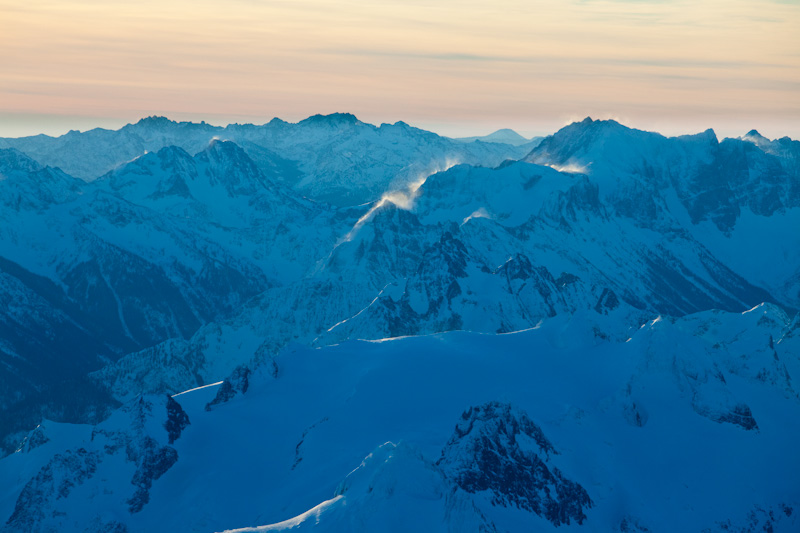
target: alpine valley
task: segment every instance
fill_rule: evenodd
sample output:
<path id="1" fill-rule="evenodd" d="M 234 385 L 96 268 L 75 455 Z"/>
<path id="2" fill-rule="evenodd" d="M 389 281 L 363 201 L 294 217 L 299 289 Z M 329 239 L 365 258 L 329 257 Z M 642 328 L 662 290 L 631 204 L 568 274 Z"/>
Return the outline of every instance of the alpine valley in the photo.
<path id="1" fill-rule="evenodd" d="M 713 130 L 673 138 L 587 117 L 545 138 L 525 139 L 509 129 L 478 138 L 451 139 L 401 123 L 374 126 L 340 112 L 299 121 L 222 127 L 150 117 L 123 128 L 0 140 L 0 532 L 425 531 L 798 532 L 800 523 L 800 142 L 786 138 L 769 140 L 754 130 L 739 138 L 718 139 Z"/>

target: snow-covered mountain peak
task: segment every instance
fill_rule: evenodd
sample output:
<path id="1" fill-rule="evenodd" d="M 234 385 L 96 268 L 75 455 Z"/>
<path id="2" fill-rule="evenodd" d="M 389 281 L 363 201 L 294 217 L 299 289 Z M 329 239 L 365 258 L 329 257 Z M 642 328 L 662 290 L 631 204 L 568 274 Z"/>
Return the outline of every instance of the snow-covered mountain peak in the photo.
<path id="1" fill-rule="evenodd" d="M 546 138 L 527 156 L 526 160 L 542 164 L 564 166 L 571 162 L 581 165 L 595 173 L 618 172 L 629 172 L 637 170 L 645 161 L 651 165 L 661 164 L 663 159 L 674 154 L 661 154 L 665 151 L 683 150 L 681 156 L 688 150 L 694 151 L 711 149 L 719 144 L 716 134 L 712 128 L 699 133 L 668 138 L 658 133 L 627 127 L 614 120 L 594 120 L 587 118 L 582 121 L 573 123 Z"/>
<path id="2" fill-rule="evenodd" d="M 625 196 L 631 187 L 638 188 L 643 175 L 657 186 L 665 179 L 662 169 L 669 164 L 672 154 L 664 147 L 668 145 L 667 139 L 658 134 L 629 128 L 611 120 L 592 120 L 588 118 L 583 121 L 570 124 L 544 140 L 527 155 L 526 161 L 551 167 L 560 171 L 590 175 L 599 188 L 600 197 Z M 646 176 L 654 169 L 659 175 Z"/>
<path id="3" fill-rule="evenodd" d="M 494 166 L 507 159 L 518 159 L 530 150 L 530 145 L 515 146 L 501 143 L 462 143 L 401 123 L 379 127 L 360 121 L 350 113 L 335 113 L 328 115 L 315 115 L 295 124 L 275 119 L 261 126 L 233 124 L 223 128 L 203 123 L 175 122 L 163 117 L 149 117 L 115 131 L 99 129 L 52 138 L 39 136 L 20 139 L 0 139 L 0 147 L 15 147 L 45 165 L 57 166 L 85 181 L 90 181 L 148 151 L 156 151 L 165 146 L 176 145 L 193 154 L 204 149 L 213 137 L 229 139 L 243 148 L 265 174 L 284 182 L 308 198 L 343 206 L 350 206 L 378 200 L 385 192 L 402 188 L 430 167 L 441 167 L 448 160 L 458 160 L 472 164 Z"/>
<path id="4" fill-rule="evenodd" d="M 512 138 L 516 140 L 522 140 L 527 141 L 527 139 L 514 130 L 509 128 L 502 128 L 488 135 L 487 137 L 494 138 L 500 138 L 500 137 L 509 139 Z"/>
<path id="5" fill-rule="evenodd" d="M 101 425 L 102 431 L 111 432 L 123 430 L 128 431 L 132 430 L 136 435 L 148 435 L 163 444 L 171 444 L 179 438 L 182 432 L 190 423 L 189 418 L 178 402 L 168 395 L 144 395 L 140 394 L 126 403 Z"/>
<path id="6" fill-rule="evenodd" d="M 617 213 L 636 219 L 641 224 L 664 223 L 673 217 L 686 218 L 673 200 L 677 196 L 694 225 L 710 219 L 722 232 L 730 233 L 734 228 L 745 207 L 760 216 L 768 216 L 800 204 L 800 182 L 793 182 L 786 173 L 797 174 L 797 160 L 800 148 L 778 146 L 775 142 L 760 145 L 738 139 L 726 139 L 720 142 L 712 129 L 697 134 L 666 138 L 660 134 L 631 129 L 612 121 L 584 121 L 566 127 L 546 139 L 525 158 L 529 161 L 562 170 L 570 167 L 583 169 L 597 187 L 601 201 L 614 207 Z"/>
<path id="7" fill-rule="evenodd" d="M 145 128 L 161 128 L 177 124 L 177 122 L 163 116 L 152 115 L 141 119 L 134 124 L 133 125 L 139 126 Z"/>
<path id="8" fill-rule="evenodd" d="M 252 163 L 252 161 L 242 148 L 233 141 L 216 136 L 210 139 L 206 147 L 195 155 L 206 161 L 216 163 L 220 163 L 236 161 L 240 161 Z"/>
<path id="9" fill-rule="evenodd" d="M 160 168 L 171 173 L 180 173 L 184 174 L 193 172 L 193 157 L 184 149 L 174 145 L 170 145 L 163 148 L 155 153 Z M 150 165 L 154 158 L 148 157 L 153 153 L 150 152 L 142 157 L 135 160 L 135 162 Z"/>
<path id="10" fill-rule="evenodd" d="M 321 114 L 314 115 L 298 122 L 298 126 L 321 126 L 338 128 L 346 126 L 367 125 L 360 121 L 355 115 L 348 113 L 337 112 L 325 115 Z"/>
<path id="11" fill-rule="evenodd" d="M 155 153 L 160 159 L 166 163 L 173 160 L 180 160 L 193 157 L 184 149 L 175 145 L 168 145 L 154 152 L 148 150 L 144 155 L 144 156 Z"/>
<path id="12" fill-rule="evenodd" d="M 760 134 L 759 130 L 753 129 L 740 138 L 747 140 L 751 140 L 755 141 L 760 140 L 764 140 L 768 141 L 770 140 Z"/>
<path id="13" fill-rule="evenodd" d="M 526 221 L 564 191 L 586 179 L 582 176 L 559 172 L 550 167 L 523 162 L 510 162 L 493 169 L 459 165 L 432 175 L 420 187 L 413 209 L 425 223 L 440 222 L 446 220 L 461 224 L 474 217 L 490 218 L 508 226 L 516 226 Z"/>
<path id="14" fill-rule="evenodd" d="M 572 135 L 588 134 L 589 135 L 607 135 L 614 132 L 626 131 L 630 131 L 635 129 L 623 125 L 614 119 L 593 119 L 588 116 L 582 120 L 574 122 L 564 127 L 553 135 L 563 135 L 568 133 Z"/>
<path id="15" fill-rule="evenodd" d="M 257 166 L 238 145 L 232 142 L 213 139 L 202 151 L 192 156 L 181 147 L 169 146 L 162 148 L 157 152 L 149 152 L 115 169 L 92 184 L 95 189 L 109 188 L 112 193 L 138 205 L 156 209 L 172 216 L 186 217 L 224 225 L 240 225 L 256 214 L 248 207 L 251 203 L 263 200 L 262 195 L 266 193 L 269 183 Z"/>
<path id="16" fill-rule="evenodd" d="M 261 529 L 378 530 L 389 523 L 402 530 L 503 531 L 570 529 L 697 531 L 755 506 L 784 514 L 797 506 L 795 433 L 800 344 L 800 276 L 800 194 L 794 141 L 769 141 L 765 148 L 741 138 L 718 141 L 713 131 L 671 138 L 589 118 L 564 128 L 535 150 L 488 142 L 462 143 L 400 123 L 375 127 L 344 114 L 311 117 L 302 124 L 232 125 L 223 129 L 154 117 L 115 132 L 94 130 L 30 144 L 40 154 L 67 158 L 88 173 L 112 163 L 116 168 L 91 184 L 77 182 L 23 150 L 0 152 L 0 168 L 16 169 L 0 185 L 0 364 L 14 380 L 0 390 L 0 436 L 11 455 L 0 461 L 0 530 L 73 529 L 93 531 L 214 530 L 265 523 Z M 36 201 L 49 184 L 75 188 L 64 205 Z M 71 431 L 48 422 L 34 430 L 41 417 L 90 424 Z"/>
<path id="17" fill-rule="evenodd" d="M 519 146 L 531 143 L 533 140 L 524 137 L 512 129 L 504 128 L 484 136 L 473 136 L 454 139 L 463 142 L 472 142 L 476 141 L 492 143 L 502 143 L 517 146 Z"/>
<path id="18" fill-rule="evenodd" d="M 720 141 L 714 129 L 713 128 L 709 128 L 701 132 L 694 134 L 681 135 L 675 138 L 685 141 L 698 143 L 699 144 L 718 145 Z"/>
<path id="19" fill-rule="evenodd" d="M 628 128 L 613 120 L 593 120 L 588 117 L 580 122 L 575 122 L 561 129 L 554 134 L 546 138 L 526 157 L 527 161 L 542 164 L 563 166 L 573 163 L 586 167 L 596 162 L 601 165 L 605 162 L 605 158 L 613 153 L 617 156 L 628 155 L 644 144 L 650 144 L 664 138 L 658 134 Z"/>
<path id="20" fill-rule="evenodd" d="M 585 511 L 593 506 L 590 496 L 580 484 L 566 478 L 559 469 L 552 464 L 552 457 L 559 454 L 539 426 L 530 419 L 526 413 L 507 403 L 491 402 L 473 407 L 463 413 L 437 464 L 466 492 L 480 494 L 497 507 L 512 507 L 531 512 L 558 526 L 575 522 L 581 524 L 587 519 Z"/>
<path id="21" fill-rule="evenodd" d="M 69 176 L 57 168 L 44 167 L 23 153 L 13 149 L 0 149 L 0 203 L 10 207 L 16 211 L 23 209 L 43 209 L 51 205 L 68 201 L 76 197 L 83 186 L 83 182 Z"/>
<path id="22" fill-rule="evenodd" d="M 245 194 L 252 195 L 257 190 L 264 187 L 266 183 L 265 177 L 251 158 L 247 155 L 245 151 L 232 141 L 213 139 L 205 150 L 197 154 L 196 158 L 198 162 L 206 167 L 205 172 L 213 185 L 218 183 L 224 186 L 229 196 Z"/>
<path id="23" fill-rule="evenodd" d="M 243 149 L 234 142 L 228 139 L 223 139 L 218 137 L 214 137 L 209 142 L 205 149 L 198 154 L 206 154 L 209 160 L 221 161 L 226 159 L 235 160 L 249 160 L 249 158 Z"/>
<path id="24" fill-rule="evenodd" d="M 760 134 L 757 130 L 753 129 L 740 138 L 742 140 L 753 144 L 765 151 L 769 152 L 773 141 L 767 138 Z"/>
<path id="25" fill-rule="evenodd" d="M 28 173 L 38 171 L 43 166 L 17 149 L 11 148 L 0 149 L 0 180 L 12 173 Z"/>
<path id="26" fill-rule="evenodd" d="M 198 123 L 185 121 L 178 122 L 163 116 L 154 116 L 144 117 L 135 123 L 128 124 L 119 130 L 119 131 L 138 136 L 145 140 L 150 142 L 159 141 L 165 144 L 174 144 L 170 140 L 177 140 L 176 136 L 182 136 L 207 135 L 215 131 L 220 131 L 225 128 L 211 125 L 203 121 Z M 101 130 L 107 133 L 115 133 L 105 130 Z"/>
<path id="27" fill-rule="evenodd" d="M 194 161 L 191 155 L 181 148 L 176 146 L 166 146 L 155 152 L 148 152 L 118 167 L 97 180 L 93 185 L 100 187 L 106 184 L 114 191 L 128 195 L 135 191 L 129 198 L 133 200 L 152 194 L 176 194 L 182 196 L 189 196 L 187 180 L 192 180 L 197 174 Z M 180 185 L 176 185 L 175 180 L 180 181 Z M 168 186 L 165 181 L 171 182 Z"/>

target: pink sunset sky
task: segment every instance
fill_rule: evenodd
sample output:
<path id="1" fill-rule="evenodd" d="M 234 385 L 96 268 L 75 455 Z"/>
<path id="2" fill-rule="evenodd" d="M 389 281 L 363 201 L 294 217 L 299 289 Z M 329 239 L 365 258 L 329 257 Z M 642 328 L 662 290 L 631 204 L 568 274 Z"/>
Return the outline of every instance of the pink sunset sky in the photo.
<path id="1" fill-rule="evenodd" d="M 754 128 L 769 137 L 800 137 L 800 1 L 794 0 L 681 0 L 456 1 L 196 0 L 78 1 L 0 1 L 0 136 L 55 134 L 98 126 L 115 128 L 151 114 L 223 125 L 232 122 L 264 123 L 276 116 L 292 122 L 316 113 L 349 112 L 370 123 L 403 121 L 450 136 L 485 134 L 506 126 L 529 136 L 548 133 L 585 116 L 616 119 L 630 126 L 671 134 L 692 133 L 713 127 L 720 136 L 739 136 Z"/>

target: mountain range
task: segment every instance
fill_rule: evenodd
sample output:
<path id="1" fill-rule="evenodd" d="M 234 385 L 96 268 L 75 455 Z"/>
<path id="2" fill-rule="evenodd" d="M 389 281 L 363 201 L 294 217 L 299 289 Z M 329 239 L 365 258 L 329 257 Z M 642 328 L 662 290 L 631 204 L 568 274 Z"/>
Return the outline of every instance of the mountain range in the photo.
<path id="1" fill-rule="evenodd" d="M 0 435 L 6 457 L 0 460 L 2 531 L 263 531 L 296 528 L 329 531 L 510 531 L 533 530 L 648 531 L 795 531 L 800 524 L 800 465 L 792 449 L 798 438 L 800 359 L 800 141 L 766 139 L 754 130 L 739 138 L 719 140 L 712 130 L 675 138 L 588 118 L 531 141 L 504 130 L 480 139 L 450 139 L 400 123 L 374 126 L 343 113 L 299 121 L 220 127 L 150 117 L 121 129 L 0 140 Z"/>

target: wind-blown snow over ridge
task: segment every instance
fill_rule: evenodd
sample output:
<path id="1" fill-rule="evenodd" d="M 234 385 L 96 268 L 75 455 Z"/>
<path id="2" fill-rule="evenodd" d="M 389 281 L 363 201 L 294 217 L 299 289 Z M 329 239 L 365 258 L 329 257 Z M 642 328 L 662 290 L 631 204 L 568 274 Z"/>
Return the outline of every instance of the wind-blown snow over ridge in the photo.
<path id="1" fill-rule="evenodd" d="M 346 113 L 287 123 L 220 127 L 149 118 L 115 132 L 95 131 L 54 139 L 0 140 L 0 169 L 0 434 L 9 456 L 0 461 L 0 478 L 13 480 L 0 493 L 0 519 L 8 531 L 60 529 L 99 531 L 275 529 L 375 530 L 392 523 L 402 530 L 719 530 L 795 530 L 800 494 L 780 472 L 800 473 L 790 451 L 798 405 L 800 274 L 800 142 L 765 139 L 753 131 L 739 139 L 718 140 L 713 132 L 670 138 L 591 118 L 568 126 L 536 145 L 453 141 L 402 124 L 371 126 Z M 61 158 L 75 168 L 109 168 L 86 182 L 48 165 Z"/>
<path id="2" fill-rule="evenodd" d="M 119 242 L 138 257 L 155 257 L 161 269 L 190 259 L 200 244 L 218 270 L 220 261 L 253 280 L 254 271 L 264 272 L 260 296 L 241 308 L 237 302 L 189 341 L 173 339 L 163 346 L 142 343 L 119 363 L 103 369 L 101 383 L 123 399 L 140 389 L 172 392 L 217 380 L 239 364 L 265 359 L 290 341 L 327 343 L 349 338 L 378 338 L 460 329 L 507 331 L 528 328 L 557 313 L 590 313 L 583 319 L 610 323 L 597 326 L 597 336 L 620 337 L 654 313 L 678 315 L 713 308 L 743 310 L 768 299 L 797 308 L 798 278 L 797 234 L 790 230 L 798 209 L 791 204 L 795 180 L 785 173 L 762 183 L 762 195 L 787 199 L 770 214 L 741 211 L 734 229 L 723 231 L 712 220 L 693 220 L 693 205 L 692 173 L 708 150 L 686 151 L 698 143 L 629 130 L 618 124 L 583 121 L 559 132 L 534 151 L 539 156 L 566 137 L 601 139 L 631 136 L 631 142 L 616 141 L 616 147 L 640 144 L 641 156 L 686 152 L 683 175 L 663 181 L 674 169 L 645 172 L 647 159 L 605 155 L 618 166 L 624 157 L 636 162 L 617 172 L 606 162 L 583 161 L 596 169 L 589 175 L 559 173 L 549 168 L 518 162 L 491 169 L 460 165 L 427 178 L 424 171 L 408 193 L 387 193 L 375 206 L 333 210 L 306 201 L 260 172 L 246 153 L 231 142 L 214 141 L 193 157 L 179 148 L 166 148 L 133 160 L 85 188 L 92 219 L 111 222 L 83 224 L 108 242 Z M 319 117 L 311 121 L 330 130 L 361 127 L 352 119 L 335 121 Z M 610 198 L 595 174 L 604 167 L 621 187 Z M 137 336 L 126 319 L 124 299 L 115 304 L 123 338 Z M 746 168 L 756 184 L 767 164 Z M 231 355 L 227 337 L 248 348 Z M 786 236 L 767 246 L 762 235 L 782 233 Z M 777 156 L 764 154 L 740 161 L 744 165 Z M 33 272 L 51 258 L 22 264 Z M 171 253 L 176 238 L 190 255 Z M 764 253 L 746 257 L 736 249 L 763 249 Z M 191 259 L 189 269 L 197 272 L 205 260 Z M 163 242 L 153 236 L 164 233 L 171 236 Z M 716 146 L 707 138 L 700 146 Z M 605 319 L 609 313 L 627 318 Z M 178 279 L 191 271 L 181 268 Z"/>

